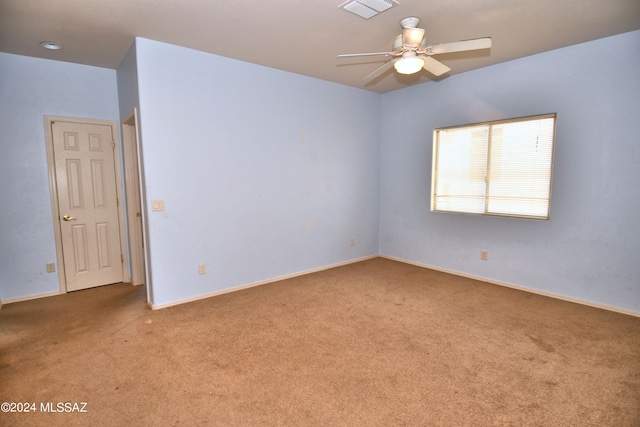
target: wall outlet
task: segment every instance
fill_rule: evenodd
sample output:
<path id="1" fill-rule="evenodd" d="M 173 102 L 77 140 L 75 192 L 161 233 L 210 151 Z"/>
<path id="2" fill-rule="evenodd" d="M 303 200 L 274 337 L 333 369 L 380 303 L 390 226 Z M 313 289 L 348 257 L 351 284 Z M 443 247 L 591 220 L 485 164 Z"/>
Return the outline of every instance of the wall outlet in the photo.
<path id="1" fill-rule="evenodd" d="M 353 237 L 351 237 L 349 241 L 350 245 L 350 246 L 354 246 L 355 244 L 355 238 Z"/>
<path id="2" fill-rule="evenodd" d="M 488 260 L 488 251 L 486 250 L 482 250 L 481 253 L 481 260 L 486 260 L 484 261 Z"/>
<path id="3" fill-rule="evenodd" d="M 198 267 L 199 274 L 204 275 L 202 274 L 206 274 L 206 264 L 199 264 Z"/>
<path id="4" fill-rule="evenodd" d="M 49 273 L 55 272 L 55 263 L 51 262 L 47 262 L 49 263 L 46 263 L 46 271 Z"/>

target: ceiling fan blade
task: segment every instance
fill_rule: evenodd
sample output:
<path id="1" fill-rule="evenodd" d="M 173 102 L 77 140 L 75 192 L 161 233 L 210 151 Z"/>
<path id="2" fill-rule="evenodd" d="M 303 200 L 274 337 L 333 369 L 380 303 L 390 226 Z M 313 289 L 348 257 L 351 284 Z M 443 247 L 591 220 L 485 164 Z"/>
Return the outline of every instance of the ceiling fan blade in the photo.
<path id="1" fill-rule="evenodd" d="M 402 35 L 402 44 L 408 47 L 417 48 L 421 43 L 424 37 L 425 30 L 420 28 L 403 28 Z"/>
<path id="2" fill-rule="evenodd" d="M 398 60 L 396 59 L 392 59 L 377 69 L 375 70 L 364 78 L 365 81 L 373 80 L 375 78 L 381 75 L 385 72 L 392 68 L 394 63 Z"/>
<path id="3" fill-rule="evenodd" d="M 423 56 L 424 62 L 423 68 L 427 71 L 436 76 L 439 76 L 451 70 L 449 67 L 429 56 Z"/>
<path id="4" fill-rule="evenodd" d="M 371 56 L 382 55 L 389 56 L 393 55 L 393 52 L 374 52 L 370 53 L 364 53 L 346 54 L 342 54 L 336 56 L 339 58 L 354 57 Z"/>
<path id="5" fill-rule="evenodd" d="M 432 54 L 439 54 L 474 50 L 490 48 L 492 46 L 492 42 L 491 38 L 487 37 L 488 38 L 483 38 L 454 42 L 435 45 L 431 46 L 430 50 Z"/>

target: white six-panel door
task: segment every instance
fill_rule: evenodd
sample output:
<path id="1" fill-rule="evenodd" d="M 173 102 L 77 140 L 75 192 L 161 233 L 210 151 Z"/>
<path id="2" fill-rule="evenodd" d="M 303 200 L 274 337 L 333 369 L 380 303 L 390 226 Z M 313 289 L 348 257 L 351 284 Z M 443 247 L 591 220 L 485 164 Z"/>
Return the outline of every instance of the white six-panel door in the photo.
<path id="1" fill-rule="evenodd" d="M 121 246 L 115 171 L 114 140 L 111 126 L 95 124 L 66 122 L 60 121 L 52 123 L 53 146 L 62 248 L 67 291 L 79 290 L 123 281 L 123 262 Z"/>

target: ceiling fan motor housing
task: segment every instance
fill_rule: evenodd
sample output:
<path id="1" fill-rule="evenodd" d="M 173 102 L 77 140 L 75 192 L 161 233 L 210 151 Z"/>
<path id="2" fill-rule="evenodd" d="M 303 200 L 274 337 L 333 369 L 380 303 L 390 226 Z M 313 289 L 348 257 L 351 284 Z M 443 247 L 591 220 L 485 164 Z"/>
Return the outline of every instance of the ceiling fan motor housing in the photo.
<path id="1" fill-rule="evenodd" d="M 393 43 L 393 45 L 392 50 L 395 51 L 399 49 L 403 46 L 403 38 L 402 34 L 401 34 L 396 37 L 396 38 Z M 420 46 L 426 47 L 427 46 L 426 41 L 426 33 L 425 36 L 422 40 L 420 44 Z"/>

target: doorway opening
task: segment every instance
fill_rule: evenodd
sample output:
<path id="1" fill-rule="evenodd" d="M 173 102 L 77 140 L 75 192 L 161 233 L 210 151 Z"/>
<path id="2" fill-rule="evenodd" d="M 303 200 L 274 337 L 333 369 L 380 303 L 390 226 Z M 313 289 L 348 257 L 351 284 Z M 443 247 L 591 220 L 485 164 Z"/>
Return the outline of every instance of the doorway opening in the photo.
<path id="1" fill-rule="evenodd" d="M 123 153 L 125 176 L 125 191 L 127 204 L 126 211 L 128 226 L 129 257 L 131 276 L 131 284 L 136 285 L 145 285 L 147 294 L 147 303 L 150 304 L 150 284 L 148 266 L 148 256 L 146 240 L 146 216 L 144 198 L 144 190 L 142 176 L 142 159 L 139 139 L 137 110 L 135 107 L 122 122 Z"/>

